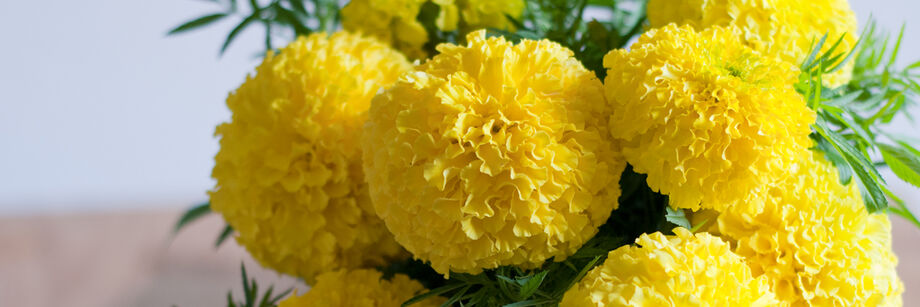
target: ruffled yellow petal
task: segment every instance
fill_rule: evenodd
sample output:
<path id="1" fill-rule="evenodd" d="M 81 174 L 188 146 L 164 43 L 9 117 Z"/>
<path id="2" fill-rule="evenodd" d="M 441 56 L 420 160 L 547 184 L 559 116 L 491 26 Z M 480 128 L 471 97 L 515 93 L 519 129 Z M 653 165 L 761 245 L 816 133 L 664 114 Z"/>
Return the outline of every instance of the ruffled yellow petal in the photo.
<path id="1" fill-rule="evenodd" d="M 837 52 L 849 52 L 858 42 L 858 25 L 855 13 L 851 10 L 847 0 L 653 0 L 649 0 L 647 14 L 652 27 L 661 27 L 671 23 L 682 25 L 690 25 L 699 30 L 715 26 L 736 26 L 742 30 L 741 34 L 745 43 L 757 50 L 797 65 L 801 64 L 809 54 L 812 48 L 826 33 L 829 38 L 822 51 L 827 51 L 838 39 L 843 38 Z M 831 86 L 838 86 L 847 83 L 852 76 L 853 62 L 849 61 L 841 70 L 826 76 L 825 83 Z"/>
<path id="2" fill-rule="evenodd" d="M 775 306 L 780 305 L 770 290 L 766 279 L 752 277 L 752 272 L 741 257 L 732 252 L 729 245 L 718 238 L 705 233 L 693 234 L 682 228 L 676 228 L 674 236 L 666 236 L 660 233 L 644 234 L 637 239 L 636 246 L 624 246 L 610 252 L 606 261 L 601 265 L 593 269 L 577 284 L 566 293 L 560 307 L 619 306 Z"/>
<path id="3" fill-rule="evenodd" d="M 443 274 L 453 271 L 474 273 L 502 265 L 534 267 L 553 257 L 560 260 L 573 253 L 597 231 L 617 205 L 619 177 L 625 166 L 616 145 L 609 140 L 606 121 L 610 108 L 603 96 L 603 88 L 599 80 L 572 57 L 571 51 L 553 42 L 525 40 L 516 45 L 499 38 L 486 38 L 484 30 L 469 34 L 466 46 L 440 45 L 439 54 L 411 73 L 404 75 L 396 85 L 374 99 L 363 139 L 365 170 L 376 209 L 398 241 L 418 258 L 430 261 L 434 269 Z"/>
<path id="4" fill-rule="evenodd" d="M 211 208 L 222 215 L 238 234 L 237 240 L 261 263 L 278 271 L 312 281 L 316 274 L 336 269 L 381 265 L 388 259 L 404 257 L 405 253 L 393 239 L 373 210 L 361 167 L 360 133 L 371 99 L 383 86 L 394 83 L 400 74 L 411 69 L 405 58 L 397 52 L 374 40 L 342 32 L 331 35 L 317 34 L 296 40 L 276 54 L 269 54 L 251 77 L 228 97 L 227 103 L 233 119 L 217 128 L 221 146 L 212 175 L 218 182 L 211 194 Z"/>
<path id="5" fill-rule="evenodd" d="M 744 199 L 748 191 L 774 180 L 767 175 L 788 168 L 797 153 L 804 151 L 810 146 L 809 132 L 815 116 L 792 86 L 797 82 L 798 71 L 793 65 L 768 58 L 744 45 L 737 35 L 737 29 L 715 27 L 699 32 L 688 26 L 669 25 L 646 33 L 628 50 L 612 50 L 603 60 L 608 72 L 605 82 L 608 101 L 614 106 L 610 120 L 610 131 L 613 137 L 622 141 L 624 156 L 636 171 L 647 174 L 650 188 L 670 196 L 671 207 L 692 209 L 717 208 Z"/>
<path id="6" fill-rule="evenodd" d="M 341 270 L 324 273 L 318 276 L 316 284 L 307 292 L 302 295 L 295 294 L 280 302 L 279 307 L 397 307 L 409 299 L 426 291 L 420 283 L 402 274 L 397 274 L 388 280 L 383 280 L 380 272 L 373 270 Z M 429 307 L 440 306 L 446 299 L 435 297 L 420 302 L 411 306 Z"/>
<path id="7" fill-rule="evenodd" d="M 736 205 L 721 213 L 717 219 L 717 230 L 721 236 L 732 242 L 736 253 L 744 257 L 755 275 L 768 277 L 772 288 L 779 298 L 795 306 L 900 306 L 903 286 L 896 273 L 897 260 L 891 248 L 891 226 L 886 214 L 868 214 L 855 183 L 843 187 L 839 182 L 836 169 L 819 155 L 806 152 L 799 156 L 799 162 L 786 171 L 787 175 L 777 183 L 752 191 L 750 201 L 759 203 L 760 210 L 753 210 L 745 204 Z"/>

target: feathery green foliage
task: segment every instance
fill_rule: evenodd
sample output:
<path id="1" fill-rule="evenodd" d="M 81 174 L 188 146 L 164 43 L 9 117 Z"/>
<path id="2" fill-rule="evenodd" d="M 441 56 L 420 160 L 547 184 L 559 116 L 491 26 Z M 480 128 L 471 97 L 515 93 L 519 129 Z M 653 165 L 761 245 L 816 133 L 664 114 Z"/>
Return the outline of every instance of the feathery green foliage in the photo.
<path id="1" fill-rule="evenodd" d="M 255 0 L 249 0 L 246 8 L 241 8 L 236 0 L 211 0 L 222 8 L 218 11 L 192 20 L 180 25 L 168 32 L 168 36 L 183 33 L 210 25 L 228 18 L 238 19 L 238 23 L 228 34 L 220 50 L 220 56 L 224 53 L 241 32 L 254 25 L 261 25 L 264 32 L 264 46 L 266 52 L 274 49 L 273 38 L 277 36 L 285 37 L 289 42 L 298 36 L 305 35 L 318 31 L 332 31 L 338 28 L 340 7 L 338 0 L 273 0 L 263 5 Z"/>
<path id="2" fill-rule="evenodd" d="M 241 262 L 241 270 L 243 289 L 243 301 L 235 301 L 232 294 L 232 291 L 228 291 L 227 296 L 227 307 L 276 307 L 279 301 L 293 291 L 293 289 L 288 289 L 273 296 L 274 286 L 270 286 L 265 292 L 260 294 L 258 285 L 255 279 L 250 279 L 247 274 L 245 267 Z"/>
<path id="3" fill-rule="evenodd" d="M 894 64 L 899 53 L 903 29 L 893 43 L 885 33 L 880 33 L 873 21 L 866 28 L 857 47 L 852 50 L 840 51 L 838 41 L 825 52 L 818 52 L 828 43 L 826 35 L 816 43 L 810 56 L 802 63 L 800 81 L 796 87 L 805 97 L 809 106 L 818 114 L 812 136 L 817 146 L 838 169 L 843 184 L 855 180 L 871 213 L 887 209 L 894 213 L 902 216 L 920 226 L 917 220 L 905 205 L 889 189 L 885 180 L 877 169 L 887 166 L 900 178 L 920 188 L 920 154 L 909 139 L 891 133 L 889 125 L 895 119 L 900 116 L 910 119 L 909 108 L 916 105 L 920 87 L 917 82 L 920 61 L 905 68 L 897 68 Z M 838 70 L 849 60 L 854 61 L 853 79 L 847 85 L 836 88 L 828 88 L 822 82 L 824 75 Z M 895 201 L 896 206 L 889 208 L 888 197 Z"/>
<path id="4" fill-rule="evenodd" d="M 497 30 L 490 30 L 494 33 L 506 36 L 514 40 L 525 39 L 547 39 L 558 43 L 572 50 L 578 60 L 602 80 L 606 74 L 606 70 L 603 66 L 603 57 L 611 50 L 625 47 L 632 38 L 640 34 L 646 24 L 645 9 L 647 0 L 604 1 L 600 0 L 532 0 L 527 3 L 522 19 L 517 20 L 509 16 L 516 26 L 517 30 L 513 32 Z"/>

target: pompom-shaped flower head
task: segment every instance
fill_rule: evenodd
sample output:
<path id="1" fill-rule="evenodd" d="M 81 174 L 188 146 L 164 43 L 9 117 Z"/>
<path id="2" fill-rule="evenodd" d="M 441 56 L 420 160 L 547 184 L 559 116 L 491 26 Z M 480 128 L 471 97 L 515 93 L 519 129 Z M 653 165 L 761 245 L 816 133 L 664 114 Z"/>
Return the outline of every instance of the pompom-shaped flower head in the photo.
<path id="1" fill-rule="evenodd" d="M 797 79 L 797 70 L 793 65 L 762 56 L 742 43 L 732 28 L 714 28 L 698 32 L 687 26 L 671 25 L 646 32 L 629 50 L 614 50 L 603 59 L 608 72 L 606 82 L 607 97 L 614 109 L 610 121 L 610 130 L 614 138 L 623 141 L 623 154 L 636 171 L 647 175 L 650 188 L 670 196 L 671 207 L 690 209 L 710 208 L 742 199 L 750 190 L 771 180 L 765 175 L 786 168 L 796 154 L 809 148 L 810 125 L 816 117 L 793 87 Z"/>
<path id="2" fill-rule="evenodd" d="M 891 225 L 885 214 L 869 214 L 854 183 L 843 186 L 839 181 L 836 169 L 819 155 L 806 152 L 798 156 L 800 161 L 785 171 L 789 175 L 776 183 L 752 191 L 751 198 L 759 198 L 758 202 L 766 204 L 755 210 L 742 204 L 733 206 L 717 217 L 717 233 L 734 243 L 736 253 L 744 257 L 756 276 L 764 275 L 770 279 L 771 287 L 780 299 L 794 306 L 900 306 L 903 286 L 896 273 L 897 260 L 891 248 Z"/>
<path id="3" fill-rule="evenodd" d="M 638 246 L 624 246 L 610 252 L 606 261 L 601 265 L 593 269 L 577 284 L 566 293 L 560 305 L 564 307 L 608 306 L 772 306 L 779 304 L 764 278 L 754 278 L 743 258 L 733 253 L 727 243 L 718 238 L 705 233 L 693 234 L 682 228 L 675 228 L 676 236 L 666 236 L 660 233 L 644 234 L 637 239 Z"/>
<path id="4" fill-rule="evenodd" d="M 429 261 L 434 269 L 443 274 L 450 271 L 475 273 L 502 265 L 537 266 L 553 256 L 560 261 L 594 235 L 616 206 L 619 193 L 619 177 L 625 166 L 614 143 L 607 136 L 606 117 L 609 111 L 600 81 L 577 61 L 570 50 L 549 41 L 522 40 L 517 46 L 501 38 L 487 38 L 483 30 L 467 35 L 468 44 L 462 46 L 446 44 L 439 46 L 440 53 L 413 72 L 404 75 L 396 85 L 374 99 L 363 138 L 365 170 L 375 208 L 399 242 L 418 258 Z"/>
<path id="5" fill-rule="evenodd" d="M 280 272 L 304 278 L 309 282 L 319 273 L 335 269 L 380 265 L 387 259 L 405 254 L 373 212 L 361 167 L 360 135 L 370 100 L 383 86 L 394 83 L 400 74 L 412 68 L 401 54 L 376 41 L 343 32 L 331 35 L 315 34 L 295 41 L 276 54 L 269 54 L 257 69 L 254 77 L 250 77 L 228 97 L 227 104 L 232 113 L 232 120 L 219 126 L 216 133 L 221 139 L 213 175 L 218 184 L 211 193 L 211 208 L 222 215 L 238 234 L 237 239 L 259 262 Z"/>
<path id="6" fill-rule="evenodd" d="M 691 25 L 699 31 L 714 26 L 736 26 L 741 29 L 744 42 L 767 55 L 778 57 L 796 65 L 801 64 L 810 53 L 813 46 L 826 34 L 828 37 L 822 51 L 828 50 L 837 40 L 842 38 L 841 44 L 835 50 L 839 53 L 846 53 L 856 46 L 858 39 L 858 25 L 855 13 L 851 10 L 847 0 L 649 0 L 647 14 L 652 27 L 661 27 L 671 23 Z M 826 76 L 825 83 L 832 86 L 844 85 L 851 78 L 853 65 L 851 61 L 840 70 Z"/>
<path id="7" fill-rule="evenodd" d="M 389 280 L 382 279 L 382 275 L 379 271 L 364 269 L 350 271 L 342 270 L 329 272 L 319 275 L 315 284 L 310 290 L 303 295 L 293 295 L 280 302 L 279 307 L 398 307 L 411 298 L 426 291 L 420 283 L 402 274 L 397 274 Z M 413 306 L 427 307 L 440 306 L 446 299 L 434 297 L 412 305 Z"/>

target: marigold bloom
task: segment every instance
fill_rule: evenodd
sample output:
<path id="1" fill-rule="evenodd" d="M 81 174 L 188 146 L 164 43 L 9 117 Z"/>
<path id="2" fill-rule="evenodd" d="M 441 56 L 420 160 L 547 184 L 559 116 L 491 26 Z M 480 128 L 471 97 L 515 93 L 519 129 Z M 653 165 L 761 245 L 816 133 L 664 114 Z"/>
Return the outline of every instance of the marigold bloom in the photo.
<path id="1" fill-rule="evenodd" d="M 514 29 L 513 23 L 507 18 L 510 16 L 515 18 L 520 17 L 524 10 L 525 6 L 525 0 L 504 0 L 500 1 L 488 0 L 434 0 L 441 6 L 442 14 L 442 19 L 439 19 L 438 26 L 442 31 L 452 31 L 457 29 L 458 27 L 467 31 L 487 28 L 508 29 Z"/>
<path id="2" fill-rule="evenodd" d="M 255 72 L 226 100 L 233 119 L 219 126 L 216 131 L 221 145 L 212 175 L 218 182 L 211 194 L 211 208 L 222 215 L 238 234 L 237 239 L 259 262 L 280 272 L 304 278 L 309 282 L 319 273 L 335 269 L 380 265 L 387 259 L 405 254 L 375 215 L 363 177 L 359 137 L 370 101 L 382 86 L 395 82 L 400 74 L 412 68 L 402 55 L 377 41 L 343 32 L 331 35 L 315 34 L 295 41 L 276 54 L 269 54 Z"/>
<path id="3" fill-rule="evenodd" d="M 771 287 L 780 299 L 794 306 L 900 306 L 903 287 L 895 269 L 898 261 L 891 248 L 891 226 L 886 214 L 868 214 L 855 183 L 845 186 L 840 184 L 836 169 L 819 155 L 806 152 L 799 156 L 799 162 L 786 170 L 788 176 L 772 185 L 752 191 L 752 197 L 765 204 L 756 211 L 742 204 L 733 206 L 719 215 L 717 221 L 718 233 L 736 246 L 735 252 L 744 257 L 756 276 L 764 275 L 770 279 Z"/>
<path id="4" fill-rule="evenodd" d="M 842 35 L 843 39 L 837 51 L 846 53 L 856 46 L 858 39 L 858 25 L 855 13 L 851 10 L 847 0 L 649 0 L 647 14 L 652 27 L 661 27 L 671 23 L 690 25 L 699 30 L 715 26 L 736 26 L 741 29 L 744 42 L 760 51 L 798 65 L 804 61 L 817 41 L 827 33 L 829 39 L 822 51 L 827 51 Z M 851 60 L 839 71 L 826 76 L 825 83 L 834 87 L 847 83 L 852 75 L 853 64 Z"/>
<path id="5" fill-rule="evenodd" d="M 672 207 L 693 209 L 718 207 L 743 199 L 748 191 L 771 180 L 768 175 L 787 168 L 796 153 L 804 151 L 811 145 L 808 137 L 815 115 L 792 86 L 797 82 L 798 71 L 793 65 L 762 56 L 742 43 L 734 29 L 716 27 L 698 33 L 688 26 L 669 25 L 646 33 L 628 50 L 613 50 L 604 58 L 604 65 L 609 71 L 605 82 L 607 97 L 613 107 L 609 130 L 613 137 L 623 142 L 623 154 L 636 171 L 648 175 L 648 184 L 654 190 L 669 195 Z"/>
<path id="6" fill-rule="evenodd" d="M 428 41 L 428 34 L 423 25 L 417 20 L 417 16 L 426 0 L 352 0 L 341 10 L 343 27 L 348 31 L 363 33 L 376 38 L 402 52 L 411 59 L 423 59 L 428 56 L 423 49 L 424 44 Z"/>
<path id="7" fill-rule="evenodd" d="M 608 137 L 606 121 L 610 109 L 604 98 L 601 82 L 574 58 L 571 51 L 553 42 L 525 40 L 515 45 L 501 38 L 487 38 L 483 30 L 467 35 L 467 46 L 445 44 L 438 47 L 440 53 L 411 73 L 404 75 L 396 85 L 374 99 L 363 139 L 365 171 L 376 210 L 398 241 L 418 258 L 430 261 L 433 268 L 444 275 L 451 271 L 473 273 L 502 265 L 537 266 L 553 256 L 560 260 L 573 253 L 606 221 L 620 194 L 619 177 L 625 166 L 614 143 Z"/>
<path id="8" fill-rule="evenodd" d="M 318 276 L 316 284 L 306 293 L 298 296 L 296 293 L 280 302 L 279 307 L 398 307 L 411 298 L 426 291 L 420 283 L 402 274 L 397 274 L 389 280 L 383 280 L 380 272 L 373 270 L 360 269 L 351 271 L 344 270 L 328 272 Z M 446 300 L 437 296 L 412 305 L 422 307 L 439 306 Z"/>
<path id="9" fill-rule="evenodd" d="M 428 41 L 428 33 L 418 20 L 418 16 L 426 0 L 352 0 L 342 10 L 342 26 L 349 31 L 366 33 L 394 47 L 412 59 L 424 59 L 429 56 L 423 48 Z M 510 29 L 515 28 L 507 16 L 520 17 L 524 10 L 524 0 L 505 0 L 501 1 L 481 0 L 432 0 L 433 4 L 438 6 L 439 12 L 434 24 L 440 31 L 455 31 L 460 30 L 461 34 L 485 28 Z"/>
<path id="10" fill-rule="evenodd" d="M 718 238 L 705 233 L 693 234 L 682 228 L 675 228 L 675 236 L 666 236 L 660 233 L 644 234 L 636 240 L 637 246 L 624 246 L 610 252 L 606 261 L 601 265 L 593 269 L 576 285 L 566 293 L 560 307 L 613 306 L 774 306 L 778 304 L 765 278 L 754 278 L 743 258 L 733 253 L 727 243 Z"/>

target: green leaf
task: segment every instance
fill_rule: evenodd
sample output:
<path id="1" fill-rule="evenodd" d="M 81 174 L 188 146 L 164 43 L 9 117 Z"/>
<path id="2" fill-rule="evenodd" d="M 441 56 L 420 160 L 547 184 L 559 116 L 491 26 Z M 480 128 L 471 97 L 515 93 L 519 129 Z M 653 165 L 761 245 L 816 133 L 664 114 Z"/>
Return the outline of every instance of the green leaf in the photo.
<path id="1" fill-rule="evenodd" d="M 615 1 L 607 0 L 589 0 L 587 5 L 593 6 L 612 7 L 610 8 L 615 7 L 616 3 Z"/>
<path id="2" fill-rule="evenodd" d="M 505 296 L 513 300 L 517 300 L 518 299 L 515 294 L 508 285 L 513 285 L 517 286 L 515 281 L 505 276 L 501 275 L 497 275 L 498 281 L 497 285 L 504 295 Z"/>
<path id="3" fill-rule="evenodd" d="M 695 225 L 691 228 L 688 230 L 692 233 L 696 233 L 697 232 L 705 226 L 707 225 L 710 219 L 708 218 L 701 221 L 696 225 Z"/>
<path id="4" fill-rule="evenodd" d="M 906 97 L 899 93 L 898 95 L 889 99 L 889 102 L 883 110 L 879 112 L 881 118 L 883 123 L 890 123 L 894 118 L 901 110 L 905 105 L 906 101 Z"/>
<path id="5" fill-rule="evenodd" d="M 178 26 L 167 33 L 167 35 L 173 35 L 199 28 L 217 21 L 227 16 L 227 13 L 215 13 L 217 14 L 206 15 L 190 21 Z"/>
<path id="6" fill-rule="evenodd" d="M 527 28 L 524 23 L 513 16 L 508 14 L 504 14 L 506 19 L 517 29 L 525 29 Z"/>
<path id="7" fill-rule="evenodd" d="M 294 10 L 302 14 L 307 14 L 308 12 L 306 8 L 303 3 L 303 0 L 291 0 L 289 2 Z"/>
<path id="8" fill-rule="evenodd" d="M 520 293 L 520 298 L 528 298 L 532 296 L 539 288 L 542 284 L 545 278 L 549 271 L 544 270 L 528 278 L 525 283 L 521 286 Z"/>
<path id="9" fill-rule="evenodd" d="M 849 93 L 845 95 L 840 96 L 824 102 L 821 104 L 824 106 L 830 105 L 842 108 L 847 106 L 851 104 L 859 98 L 863 94 L 863 90 L 858 90 Z"/>
<path id="10" fill-rule="evenodd" d="M 883 159 L 886 163 L 897 176 L 906 182 L 910 183 L 916 187 L 920 187 L 920 158 L 909 150 L 902 147 L 897 147 L 885 144 L 879 144 Z"/>
<path id="11" fill-rule="evenodd" d="M 852 169 L 846 161 L 840 154 L 825 138 L 818 136 L 816 143 L 817 145 L 817 149 L 824 152 L 825 156 L 831 163 L 837 167 L 839 177 L 841 184 L 846 185 L 852 181 Z"/>
<path id="12" fill-rule="evenodd" d="M 252 306 L 254 298 L 251 295 L 254 289 L 250 285 L 247 273 L 244 265 L 241 261 L 241 268 L 243 283 L 244 296 L 246 300 L 245 306 Z"/>
<path id="13" fill-rule="evenodd" d="M 204 203 L 193 207 L 186 211 L 180 218 L 176 224 L 174 228 L 174 233 L 178 233 L 179 231 L 190 223 L 203 217 L 210 213 L 211 214 L 210 203 Z"/>
<path id="14" fill-rule="evenodd" d="M 845 139 L 837 133 L 826 128 L 826 124 L 819 120 L 816 125 L 818 133 L 827 138 L 837 151 L 844 157 L 845 161 L 849 164 L 859 180 L 859 187 L 869 212 L 873 213 L 887 208 L 887 199 L 884 194 L 880 181 L 884 182 L 872 163 Z"/>
<path id="15" fill-rule="evenodd" d="M 463 297 L 466 292 L 470 289 L 472 285 L 467 285 L 459 291 L 453 295 L 448 300 L 441 304 L 441 307 L 447 307 L 451 306 L 455 303 L 459 302 Z"/>
<path id="16" fill-rule="evenodd" d="M 232 41 L 238 36 L 240 32 L 255 21 L 257 21 L 259 12 L 256 12 L 251 15 L 247 17 L 239 24 L 231 30 L 221 48 L 219 54 L 222 55 L 226 50 L 229 46 Z"/>
<path id="17" fill-rule="evenodd" d="M 813 44 L 811 53 L 808 55 L 801 66 L 803 69 L 803 71 L 811 71 L 814 66 L 816 58 L 827 39 L 827 33 L 821 37 L 821 39 L 815 44 Z"/>
<path id="18" fill-rule="evenodd" d="M 907 220 L 919 228 L 920 228 L 920 222 L 907 206 L 904 201 L 899 198 L 892 192 L 886 188 L 885 193 L 895 202 L 896 206 L 889 207 L 889 211 L 894 214 L 898 215 Z"/>
<path id="19" fill-rule="evenodd" d="M 866 171 L 866 170 L 860 167 L 853 167 L 853 170 L 860 182 L 859 189 L 863 197 L 863 199 L 866 203 L 866 208 L 871 213 L 879 212 L 888 208 L 888 198 L 885 198 L 885 194 L 878 182 L 872 179 L 870 175 Z"/>
<path id="20" fill-rule="evenodd" d="M 308 35 L 312 32 L 295 12 L 285 9 L 279 6 L 279 7 L 276 11 L 278 15 L 279 19 L 278 21 L 291 26 L 297 36 Z M 292 2 L 297 2 L 296 0 Z"/>
<path id="21" fill-rule="evenodd" d="M 912 153 L 916 156 L 920 156 L 920 150 L 918 150 L 911 146 L 910 143 L 903 138 L 899 137 L 896 137 L 896 142 L 903 148 L 908 151 Z"/>
<path id="22" fill-rule="evenodd" d="M 906 206 L 899 207 L 890 207 L 889 210 L 890 212 L 903 218 L 911 223 L 916 227 L 920 228 L 920 222 L 915 215 L 906 208 Z"/>
<path id="23" fill-rule="evenodd" d="M 856 123 L 850 116 L 856 116 L 848 112 L 848 114 L 832 114 L 834 118 L 842 123 L 851 130 L 867 144 L 871 145 L 875 145 L 875 138 L 873 134 L 863 128 L 860 124 Z"/>
<path id="24" fill-rule="evenodd" d="M 686 229 L 690 229 L 692 228 L 691 224 L 687 218 L 684 211 L 681 209 L 674 209 L 667 205 L 666 209 L 666 213 L 665 217 L 667 221 L 673 224 Z"/>
<path id="25" fill-rule="evenodd" d="M 272 23 L 266 20 L 262 20 L 265 28 L 265 45 L 266 53 L 273 50 L 272 37 Z"/>
<path id="26" fill-rule="evenodd" d="M 273 286 L 269 286 L 268 290 L 266 291 L 261 300 L 259 300 L 258 306 L 261 307 L 271 307 L 271 304 L 269 304 L 270 298 L 271 300 L 271 295 L 274 289 L 274 287 Z"/>
<path id="27" fill-rule="evenodd" d="M 844 59 L 838 61 L 836 56 L 831 63 L 835 63 L 837 64 L 825 73 L 833 73 L 838 71 L 843 68 L 846 63 L 852 60 L 852 59 L 855 55 L 857 50 L 855 46 L 854 48 L 849 51 Z M 841 41 L 843 38 L 843 36 L 841 36 Z M 858 41 L 857 44 L 859 43 Z"/>
<path id="28" fill-rule="evenodd" d="M 854 169 L 861 168 L 865 170 L 870 177 L 878 181 L 884 181 L 881 176 L 866 156 L 862 153 L 840 134 L 827 128 L 826 123 L 819 120 L 817 123 L 818 131 L 821 135 L 828 139 L 834 147 Z"/>
<path id="29" fill-rule="evenodd" d="M 489 292 L 485 291 L 477 291 L 476 293 L 471 296 L 470 297 L 468 301 L 463 305 L 461 306 L 481 306 L 479 304 L 489 297 Z"/>
<path id="30" fill-rule="evenodd" d="M 224 241 L 230 237 L 233 234 L 234 230 L 229 224 L 224 226 L 224 228 L 218 237 L 215 243 L 215 248 L 220 247 Z"/>
<path id="31" fill-rule="evenodd" d="M 440 287 L 416 296 L 408 300 L 402 304 L 403 307 L 412 305 L 427 299 L 431 297 L 440 295 L 455 290 L 460 289 L 468 284 L 462 283 L 458 283 L 456 284 L 451 284 Z"/>
<path id="32" fill-rule="evenodd" d="M 897 206 L 889 207 L 888 211 L 906 220 L 918 228 L 920 228 L 920 220 L 918 220 L 916 215 L 912 212 L 910 210 L 904 202 L 893 193 L 887 189 L 885 189 L 885 193 L 893 200 Z"/>
<path id="33" fill-rule="evenodd" d="M 911 70 L 916 68 L 920 68 L 920 61 L 916 61 L 918 62 L 915 62 L 906 67 L 906 70 Z"/>
<path id="34" fill-rule="evenodd" d="M 604 257 L 600 256 L 597 256 L 580 270 L 574 279 L 572 279 L 570 283 L 564 288 L 559 290 L 563 293 L 567 291 L 578 282 L 583 279 L 583 277 Z"/>
<path id="35" fill-rule="evenodd" d="M 281 299 L 285 297 L 289 294 L 295 289 L 292 288 L 290 288 L 280 293 L 276 296 L 272 298 L 269 302 L 269 303 L 273 305 L 277 305 L 277 304 Z"/>
<path id="36" fill-rule="evenodd" d="M 518 307 L 537 306 L 541 306 L 550 304 L 557 303 L 555 300 L 547 299 L 540 299 L 538 300 L 529 300 L 503 305 L 503 307 Z"/>
<path id="37" fill-rule="evenodd" d="M 896 59 L 900 49 L 903 36 L 905 31 L 906 23 L 902 23 L 902 25 L 900 29 L 899 34 L 895 43 L 894 48 L 889 58 L 889 62 L 886 65 L 886 67 L 891 67 L 894 63 Z"/>

